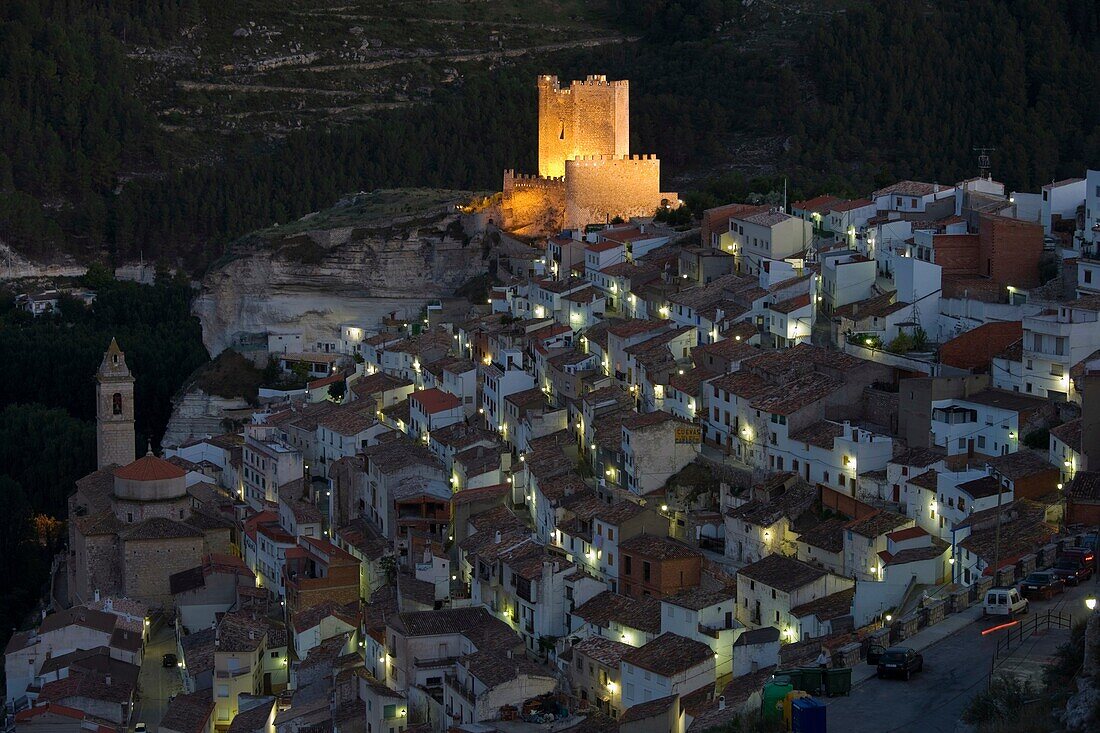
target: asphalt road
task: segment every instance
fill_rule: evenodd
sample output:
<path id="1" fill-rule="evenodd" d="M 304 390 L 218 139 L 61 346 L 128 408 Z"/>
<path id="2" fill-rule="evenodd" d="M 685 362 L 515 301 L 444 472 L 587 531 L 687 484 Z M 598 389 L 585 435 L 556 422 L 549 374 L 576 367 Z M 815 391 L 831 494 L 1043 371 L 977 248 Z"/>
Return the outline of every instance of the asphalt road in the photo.
<path id="1" fill-rule="evenodd" d="M 953 733 L 961 727 L 959 719 L 972 697 L 987 684 L 991 661 L 999 639 L 1005 632 L 1001 631 L 982 636 L 981 631 L 1000 622 L 979 620 L 922 651 L 925 663 L 924 670 L 909 680 L 872 678 L 855 687 L 849 696 L 826 700 L 828 730 L 850 733 Z M 1057 647 L 1069 637 L 1069 630 L 1051 629 L 1028 638 L 998 667 L 998 673 L 1009 672 L 1031 676 L 1040 675 L 1042 666 Z M 1068 588 L 1067 592 L 1049 601 L 1032 600 L 1031 613 L 1044 613 L 1048 610 L 1071 614 L 1076 621 L 1087 613 L 1084 603 L 1085 596 L 1098 590 L 1091 580 L 1078 588 Z"/>
<path id="2" fill-rule="evenodd" d="M 164 653 L 176 653 L 174 631 L 171 625 L 162 623 L 156 627 L 146 648 L 144 660 L 139 673 L 140 696 L 135 708 L 131 723 L 145 722 L 150 732 L 157 731 L 170 698 L 182 691 L 182 685 L 177 668 L 166 669 L 161 665 Z"/>

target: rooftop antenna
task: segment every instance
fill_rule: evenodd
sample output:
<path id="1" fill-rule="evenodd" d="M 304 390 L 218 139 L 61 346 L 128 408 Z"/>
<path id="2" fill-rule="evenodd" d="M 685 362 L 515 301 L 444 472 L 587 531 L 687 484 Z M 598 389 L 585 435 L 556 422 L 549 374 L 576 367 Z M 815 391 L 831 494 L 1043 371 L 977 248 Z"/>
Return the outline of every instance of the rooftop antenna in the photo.
<path id="1" fill-rule="evenodd" d="M 990 153 L 995 152 L 997 148 L 991 147 L 984 147 L 976 146 L 972 148 L 974 152 L 978 153 L 978 159 L 979 173 L 981 178 L 987 180 L 991 180 L 991 162 Z"/>

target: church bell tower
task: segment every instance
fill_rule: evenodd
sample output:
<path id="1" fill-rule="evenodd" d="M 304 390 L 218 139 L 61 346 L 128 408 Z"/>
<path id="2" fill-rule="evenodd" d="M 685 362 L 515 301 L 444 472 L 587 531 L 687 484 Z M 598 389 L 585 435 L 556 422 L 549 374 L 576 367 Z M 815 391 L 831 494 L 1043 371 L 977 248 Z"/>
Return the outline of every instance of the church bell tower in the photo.
<path id="1" fill-rule="evenodd" d="M 109 347 L 105 353 L 97 374 L 97 464 L 99 469 L 114 464 L 122 466 L 133 462 L 136 456 L 134 410 L 134 379 L 125 363 L 125 356 L 113 337 Z"/>

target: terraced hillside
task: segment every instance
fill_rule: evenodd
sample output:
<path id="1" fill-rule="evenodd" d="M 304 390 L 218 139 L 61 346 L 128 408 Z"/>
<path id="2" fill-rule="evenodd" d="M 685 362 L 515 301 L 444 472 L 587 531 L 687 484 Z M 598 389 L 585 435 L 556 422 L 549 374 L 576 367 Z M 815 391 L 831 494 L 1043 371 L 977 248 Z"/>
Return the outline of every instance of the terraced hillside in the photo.
<path id="1" fill-rule="evenodd" d="M 315 125 L 352 124 L 385 110 L 430 102 L 433 92 L 461 81 L 465 75 L 512 59 L 623 43 L 628 37 L 615 29 L 600 3 L 532 1 L 464 2 L 457 0 L 356 1 L 336 3 L 319 0 L 290 0 L 278 3 L 248 0 L 234 3 L 221 16 L 185 30 L 177 41 L 161 46 L 135 47 L 127 53 L 138 69 L 153 110 L 165 129 L 178 135 L 276 138 Z"/>

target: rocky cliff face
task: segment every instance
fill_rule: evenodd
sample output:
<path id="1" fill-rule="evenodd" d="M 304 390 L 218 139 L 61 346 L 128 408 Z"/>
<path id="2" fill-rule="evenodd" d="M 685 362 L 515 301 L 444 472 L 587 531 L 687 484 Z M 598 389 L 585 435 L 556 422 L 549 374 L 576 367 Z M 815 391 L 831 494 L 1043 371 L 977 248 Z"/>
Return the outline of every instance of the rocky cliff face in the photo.
<path id="1" fill-rule="evenodd" d="M 486 270 L 490 255 L 476 218 L 456 208 L 471 198 L 463 192 L 407 190 L 364 193 L 288 226 L 259 232 L 237 243 L 231 255 L 206 276 L 193 308 L 203 327 L 203 339 L 212 356 L 231 346 L 258 342 L 267 331 L 302 331 L 308 341 L 338 339 L 340 323 L 353 322 L 370 327 L 389 311 L 414 317 L 427 302 L 452 296 L 456 288 Z"/>

